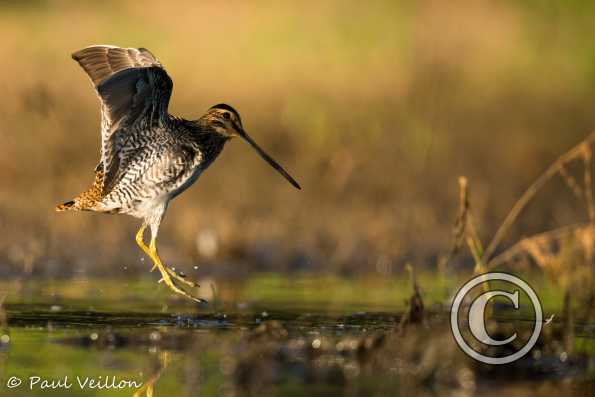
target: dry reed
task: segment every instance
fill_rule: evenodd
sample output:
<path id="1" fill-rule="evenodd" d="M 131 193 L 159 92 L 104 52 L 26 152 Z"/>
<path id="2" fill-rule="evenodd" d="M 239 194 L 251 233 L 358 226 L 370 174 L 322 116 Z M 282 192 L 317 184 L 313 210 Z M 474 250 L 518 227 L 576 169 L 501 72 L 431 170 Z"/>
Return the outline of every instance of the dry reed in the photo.
<path id="1" fill-rule="evenodd" d="M 522 211 L 549 180 L 556 175 L 561 175 L 570 187 L 573 192 L 580 197 L 582 196 L 587 208 L 590 223 L 593 224 L 595 217 L 595 212 L 592 194 L 591 171 L 591 146 L 595 139 L 595 132 L 593 132 L 583 140 L 583 141 L 561 156 L 540 176 L 534 182 L 523 194 L 514 205 L 496 232 L 486 249 L 481 258 L 481 263 L 489 263 L 491 258 L 511 227 L 514 223 Z M 580 187 L 574 178 L 570 178 L 567 173 L 565 166 L 569 163 L 580 158 L 584 159 L 584 175 L 583 182 L 584 186 Z"/>

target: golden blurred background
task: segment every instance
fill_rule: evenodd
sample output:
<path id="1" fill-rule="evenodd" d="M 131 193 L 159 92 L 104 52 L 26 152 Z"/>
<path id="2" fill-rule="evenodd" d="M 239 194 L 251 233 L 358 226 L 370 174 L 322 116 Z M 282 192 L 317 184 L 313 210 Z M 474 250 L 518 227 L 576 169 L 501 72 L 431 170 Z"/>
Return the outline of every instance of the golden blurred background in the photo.
<path id="1" fill-rule="evenodd" d="M 304 190 L 297 192 L 241 142 L 232 142 L 196 185 L 172 202 L 159 237 L 164 259 L 183 268 L 197 265 L 208 271 L 240 275 L 253 271 L 331 271 L 343 274 L 396 271 L 407 262 L 428 263 L 449 247 L 458 204 L 457 177 L 468 177 L 473 209 L 481 236 L 489 237 L 521 193 L 546 166 L 588 134 L 595 126 L 595 4 L 587 1 L 402 1 L 365 2 L 332 0 L 321 2 L 136 2 L 0 1 L 0 92 L 0 275 L 25 272 L 43 275 L 87 273 L 117 276 L 123 267 L 144 272 L 148 267 L 132 238 L 139 224 L 134 218 L 54 212 L 54 205 L 71 198 L 89 186 L 99 154 L 99 105 L 88 79 L 69 54 L 93 43 L 148 48 L 160 59 L 175 82 L 170 113 L 194 119 L 215 103 L 226 102 L 238 109 L 248 132 L 299 180 Z M 528 209 L 509 238 L 540 232 L 584 217 L 584 209 L 574 206 L 562 180 L 554 180 Z"/>

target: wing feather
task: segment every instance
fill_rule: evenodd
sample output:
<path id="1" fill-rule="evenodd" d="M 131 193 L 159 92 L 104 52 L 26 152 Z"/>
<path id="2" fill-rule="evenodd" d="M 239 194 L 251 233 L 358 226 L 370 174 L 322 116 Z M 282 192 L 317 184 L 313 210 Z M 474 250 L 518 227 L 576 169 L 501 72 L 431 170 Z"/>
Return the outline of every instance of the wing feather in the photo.
<path id="1" fill-rule="evenodd" d="M 161 64 L 150 51 L 144 48 L 125 48 L 103 45 L 96 45 L 81 50 L 72 54 L 72 58 L 77 61 L 90 78 L 100 98 L 102 117 L 102 132 L 101 162 L 104 172 L 104 193 L 117 181 L 119 166 L 122 160 L 123 149 L 128 142 L 139 142 L 143 138 L 139 136 L 153 134 L 155 125 L 168 119 L 168 106 L 173 86 L 172 81 Z"/>

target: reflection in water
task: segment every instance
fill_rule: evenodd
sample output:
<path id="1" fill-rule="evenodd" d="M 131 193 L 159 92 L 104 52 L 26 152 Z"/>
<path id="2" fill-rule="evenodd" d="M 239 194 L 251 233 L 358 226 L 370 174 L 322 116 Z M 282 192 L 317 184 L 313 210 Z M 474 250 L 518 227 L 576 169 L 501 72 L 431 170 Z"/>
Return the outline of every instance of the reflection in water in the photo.
<path id="1" fill-rule="evenodd" d="M 144 383 L 133 395 L 133 397 L 139 397 L 143 396 L 143 393 L 147 397 L 152 397 L 154 394 L 154 388 L 155 384 L 159 379 L 167 367 L 170 361 L 170 353 L 166 351 L 159 353 L 159 358 L 158 360 L 159 364 L 158 368 Z"/>

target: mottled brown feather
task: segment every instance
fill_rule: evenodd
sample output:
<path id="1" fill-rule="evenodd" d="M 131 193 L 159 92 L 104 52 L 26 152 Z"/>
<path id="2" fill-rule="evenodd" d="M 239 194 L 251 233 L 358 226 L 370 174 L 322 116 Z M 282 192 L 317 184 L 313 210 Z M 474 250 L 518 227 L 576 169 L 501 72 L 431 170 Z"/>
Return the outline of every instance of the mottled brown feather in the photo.
<path id="1" fill-rule="evenodd" d="M 80 194 L 73 200 L 56 206 L 56 211 L 77 210 L 88 210 L 97 211 L 101 209 L 97 207 L 97 205 L 103 197 L 103 185 L 104 173 L 100 170 L 96 170 L 94 182 L 92 186 L 86 191 Z"/>

